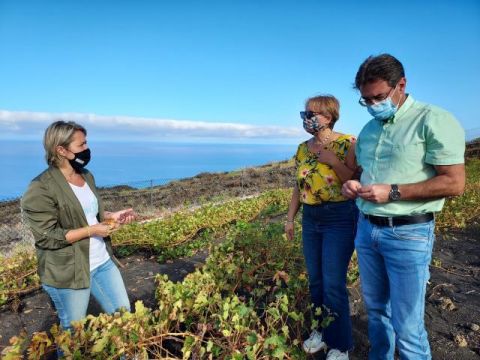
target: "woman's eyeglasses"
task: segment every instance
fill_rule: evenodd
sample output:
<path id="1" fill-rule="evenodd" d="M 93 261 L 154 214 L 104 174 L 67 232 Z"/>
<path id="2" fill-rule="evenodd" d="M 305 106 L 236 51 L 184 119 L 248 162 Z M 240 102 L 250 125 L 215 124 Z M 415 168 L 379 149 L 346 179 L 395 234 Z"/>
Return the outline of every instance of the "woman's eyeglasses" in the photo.
<path id="1" fill-rule="evenodd" d="M 307 111 L 300 111 L 300 116 L 302 120 L 309 119 L 310 119 L 316 115 L 320 115 L 320 113 L 319 112 Z"/>

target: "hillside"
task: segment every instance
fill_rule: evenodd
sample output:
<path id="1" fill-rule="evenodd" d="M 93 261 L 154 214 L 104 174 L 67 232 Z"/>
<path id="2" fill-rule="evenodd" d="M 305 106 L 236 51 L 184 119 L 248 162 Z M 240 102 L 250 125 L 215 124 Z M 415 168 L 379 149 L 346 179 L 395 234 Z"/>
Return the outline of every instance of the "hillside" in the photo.
<path id="1" fill-rule="evenodd" d="M 292 187 L 293 171 L 293 161 L 283 161 L 253 168 L 249 168 L 227 173 L 202 173 L 193 177 L 171 182 L 165 185 L 151 187 L 143 189 L 137 189 L 124 185 L 106 188 L 100 188 L 100 193 L 107 209 L 112 210 L 129 207 L 133 207 L 143 220 L 158 217 L 180 208 L 194 206 L 211 201 L 220 201 L 234 197 L 247 196 L 271 189 L 288 187 Z M 32 242 L 29 232 L 21 225 L 20 204 L 19 198 L 5 202 L 0 202 L 0 253 L 6 253 L 25 238 L 27 242 Z"/>
<path id="2" fill-rule="evenodd" d="M 467 142 L 466 147 L 466 158 L 480 158 L 480 138 L 475 138 L 477 139 L 472 139 L 471 141 Z"/>

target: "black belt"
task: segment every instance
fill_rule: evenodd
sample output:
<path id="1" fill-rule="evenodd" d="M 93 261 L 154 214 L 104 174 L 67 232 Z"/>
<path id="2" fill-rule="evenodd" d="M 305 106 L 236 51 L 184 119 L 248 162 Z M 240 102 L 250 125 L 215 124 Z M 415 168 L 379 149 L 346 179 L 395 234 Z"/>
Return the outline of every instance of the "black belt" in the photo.
<path id="1" fill-rule="evenodd" d="M 388 217 L 378 216 L 363 214 L 365 218 L 369 220 L 373 224 L 379 226 L 391 226 L 389 227 L 395 226 L 413 224 L 423 223 L 428 222 L 434 219 L 434 213 L 423 213 L 425 214 L 420 214 L 409 216 L 402 216 Z"/>

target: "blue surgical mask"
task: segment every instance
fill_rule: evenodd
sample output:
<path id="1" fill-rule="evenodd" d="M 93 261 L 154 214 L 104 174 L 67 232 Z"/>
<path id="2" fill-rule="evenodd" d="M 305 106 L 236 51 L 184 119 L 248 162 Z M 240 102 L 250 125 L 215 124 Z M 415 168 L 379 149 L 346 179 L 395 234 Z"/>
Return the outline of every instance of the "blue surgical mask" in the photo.
<path id="1" fill-rule="evenodd" d="M 380 121 L 384 121 L 392 117 L 396 113 L 398 109 L 396 105 L 392 101 L 390 97 L 380 102 L 367 106 L 368 111 L 375 119 Z"/>

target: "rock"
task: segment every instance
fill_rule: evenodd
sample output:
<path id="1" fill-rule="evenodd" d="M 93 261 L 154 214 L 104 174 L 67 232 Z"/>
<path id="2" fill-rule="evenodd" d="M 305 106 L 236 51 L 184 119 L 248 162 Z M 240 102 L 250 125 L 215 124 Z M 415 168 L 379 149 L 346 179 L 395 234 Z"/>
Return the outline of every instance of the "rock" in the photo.
<path id="1" fill-rule="evenodd" d="M 452 311 L 457 309 L 457 308 L 451 299 L 447 297 L 440 297 L 437 302 L 439 303 L 441 308 L 445 310 Z"/>
<path id="2" fill-rule="evenodd" d="M 467 347 L 468 345 L 468 344 L 464 336 L 460 334 L 458 334 L 454 336 L 454 341 L 457 345 L 459 347 Z"/>
<path id="3" fill-rule="evenodd" d="M 469 323 L 471 324 L 468 324 L 469 329 L 470 329 L 475 332 L 476 332 L 480 331 L 480 327 L 479 325 L 474 323 Z"/>
<path id="4" fill-rule="evenodd" d="M 475 323 L 461 323 L 460 326 L 467 330 L 470 330 L 469 334 L 473 334 L 480 331 L 480 325 L 479 325 Z"/>

